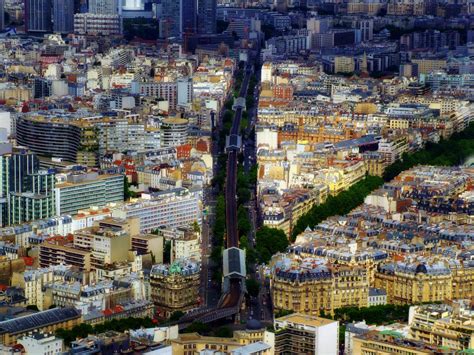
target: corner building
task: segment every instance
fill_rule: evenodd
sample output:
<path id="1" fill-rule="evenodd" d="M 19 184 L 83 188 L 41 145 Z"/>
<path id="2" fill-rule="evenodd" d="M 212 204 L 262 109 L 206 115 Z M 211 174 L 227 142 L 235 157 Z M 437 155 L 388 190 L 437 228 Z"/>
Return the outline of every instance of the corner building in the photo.
<path id="1" fill-rule="evenodd" d="M 197 307 L 199 303 L 200 271 L 200 265 L 190 260 L 179 260 L 170 265 L 160 264 L 153 266 L 150 274 L 151 296 L 156 308 L 157 314 L 161 317 L 169 317 L 174 311 L 183 311 L 185 312 Z"/>

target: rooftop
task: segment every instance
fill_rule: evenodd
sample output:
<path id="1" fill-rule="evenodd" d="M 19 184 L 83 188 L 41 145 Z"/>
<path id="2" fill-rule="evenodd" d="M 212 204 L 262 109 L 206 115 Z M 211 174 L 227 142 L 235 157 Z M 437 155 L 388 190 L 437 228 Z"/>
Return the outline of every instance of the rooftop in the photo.
<path id="1" fill-rule="evenodd" d="M 299 313 L 294 313 L 292 314 L 275 319 L 275 322 L 282 323 L 290 323 L 303 325 L 315 327 L 319 327 L 327 325 L 338 322 L 333 320 L 314 316 L 306 315 Z"/>
<path id="2" fill-rule="evenodd" d="M 79 318 L 81 315 L 80 311 L 72 307 L 67 307 L 65 308 L 56 308 L 9 320 L 0 322 L 0 334 L 7 333 L 13 334 L 41 328 L 50 325 L 65 322 L 68 320 Z"/>
<path id="3" fill-rule="evenodd" d="M 386 296 L 387 294 L 385 290 L 383 289 L 373 288 L 369 288 L 369 297 L 374 296 Z"/>
<path id="4" fill-rule="evenodd" d="M 252 354 L 262 352 L 271 349 L 271 346 L 261 341 L 259 341 L 254 343 L 246 345 L 232 351 L 231 354 L 236 355 L 241 355 Z"/>

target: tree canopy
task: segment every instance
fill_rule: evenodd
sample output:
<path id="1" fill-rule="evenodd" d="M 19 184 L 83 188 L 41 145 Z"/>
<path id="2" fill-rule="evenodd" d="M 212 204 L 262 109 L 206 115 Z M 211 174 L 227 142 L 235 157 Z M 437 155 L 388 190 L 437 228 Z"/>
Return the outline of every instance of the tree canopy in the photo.
<path id="1" fill-rule="evenodd" d="M 256 249 L 258 256 L 259 261 L 262 263 L 267 263 L 271 258 L 276 253 L 285 251 L 289 244 L 289 242 L 284 232 L 284 231 L 277 229 L 264 226 L 257 231 L 256 236 Z"/>
<path id="2" fill-rule="evenodd" d="M 369 324 L 374 324 L 378 325 L 396 322 L 404 322 L 408 321 L 409 305 L 398 305 L 389 304 L 385 305 L 380 305 L 369 307 L 364 307 L 360 308 L 354 307 L 347 307 L 336 309 L 334 313 L 334 319 L 337 320 L 347 322 L 355 322 L 364 320 Z"/>
<path id="3" fill-rule="evenodd" d="M 378 177 L 368 176 L 363 180 L 350 187 L 349 189 L 335 196 L 331 196 L 322 204 L 314 206 L 298 220 L 292 232 L 292 236 L 293 240 L 308 227 L 312 228 L 319 223 L 330 216 L 346 214 L 363 202 L 364 198 L 374 190 L 382 185 L 384 181 L 390 181 L 403 171 L 411 168 L 417 165 L 429 165 L 446 166 L 459 165 L 464 163 L 468 157 L 474 155 L 474 123 L 471 123 L 464 131 L 453 134 L 448 140 L 442 140 L 438 143 L 427 143 L 425 148 L 413 153 L 406 153 L 402 155 L 402 159 L 397 161 L 386 168 L 383 175 L 383 179 Z"/>
<path id="4" fill-rule="evenodd" d="M 369 193 L 383 184 L 382 177 L 367 176 L 366 178 L 353 185 L 347 190 L 340 193 L 336 196 L 331 196 L 322 204 L 313 206 L 307 213 L 300 217 L 293 229 L 292 234 L 293 240 L 308 227 L 312 228 L 319 223 L 331 216 L 338 215 L 342 215 L 346 214 L 359 205 L 363 203 L 364 199 Z"/>
<path id="5" fill-rule="evenodd" d="M 260 285 L 257 280 L 253 279 L 248 279 L 245 281 L 246 285 L 247 292 L 250 296 L 255 297 L 257 297 L 259 293 L 260 287 Z"/>
<path id="6" fill-rule="evenodd" d="M 452 135 L 448 140 L 442 140 L 438 143 L 427 143 L 424 149 L 418 151 L 413 153 L 404 153 L 401 159 L 392 164 L 386 168 L 383 176 L 385 181 L 390 181 L 403 171 L 411 168 L 417 165 L 425 165 L 448 166 L 459 165 L 463 164 L 468 157 L 474 155 L 474 123 L 471 123 L 470 126 L 463 131 Z"/>
<path id="7" fill-rule="evenodd" d="M 138 318 L 128 317 L 130 318 L 118 319 L 114 319 L 94 326 L 84 323 L 74 326 L 72 329 L 68 330 L 61 328 L 55 331 L 55 335 L 60 338 L 64 339 L 65 344 L 69 346 L 71 342 L 78 338 L 84 338 L 91 334 L 98 334 L 110 330 L 121 332 L 131 329 L 137 329 L 141 327 L 152 327 L 157 326 L 150 317 L 142 318 Z"/>

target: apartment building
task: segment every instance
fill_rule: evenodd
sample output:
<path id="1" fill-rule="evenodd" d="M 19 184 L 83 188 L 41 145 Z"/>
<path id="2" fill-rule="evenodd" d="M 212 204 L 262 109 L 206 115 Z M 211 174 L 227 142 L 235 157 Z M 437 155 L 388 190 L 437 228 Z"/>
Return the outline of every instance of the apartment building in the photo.
<path id="1" fill-rule="evenodd" d="M 162 190 L 167 190 L 182 187 L 182 179 L 178 179 L 171 176 L 170 177 L 167 169 L 162 169 L 157 166 L 138 166 L 137 169 L 137 181 L 139 184 L 143 184 L 149 187 Z"/>
<path id="2" fill-rule="evenodd" d="M 150 97 L 160 98 L 168 102 L 169 108 L 171 110 L 175 110 L 177 106 L 178 100 L 178 84 L 176 81 L 172 82 L 157 82 L 155 81 L 145 82 L 133 81 L 131 87 L 132 93 Z"/>
<path id="3" fill-rule="evenodd" d="M 86 228 L 76 232 L 74 236 L 73 246 L 82 250 L 91 250 L 91 267 L 94 269 L 104 265 L 127 261 L 131 244 L 131 238 L 130 234 L 123 230 L 115 230 L 106 226 L 101 225 L 97 226 Z"/>
<path id="4" fill-rule="evenodd" d="M 474 314 L 470 306 L 467 301 L 457 301 L 450 304 L 431 304 L 415 306 L 410 307 L 409 317 L 410 337 L 418 341 L 422 341 L 431 344 L 460 351 L 474 348 L 474 341 L 473 324 Z"/>
<path id="5" fill-rule="evenodd" d="M 134 300 L 121 303 L 109 308 L 107 308 L 103 311 L 97 311 L 89 313 L 83 317 L 84 323 L 89 324 L 93 326 L 107 322 L 133 317 L 134 318 L 152 318 L 154 315 L 154 307 L 152 302 L 144 300 Z"/>
<path id="6" fill-rule="evenodd" d="M 171 118 L 167 118 L 162 121 L 160 128 L 160 143 L 162 147 L 175 147 L 183 145 L 187 143 L 189 126 L 189 121 L 190 120 L 176 117 Z"/>
<path id="7" fill-rule="evenodd" d="M 60 353 L 63 352 L 63 339 L 55 337 L 52 333 L 47 333 L 33 332 L 33 333 L 26 335 L 18 340 L 18 344 L 21 344 L 26 352 L 27 353 L 32 353 L 44 355 Z"/>
<path id="8" fill-rule="evenodd" d="M 202 212 L 201 200 L 198 193 L 190 191 L 184 188 L 177 189 L 149 194 L 142 194 L 142 198 L 120 206 L 112 212 L 112 216 L 127 219 L 133 217 L 139 218 L 140 222 L 140 233 L 148 233 L 162 227 L 168 227 L 175 228 L 190 225 L 196 221 L 200 225 Z"/>
<path id="9" fill-rule="evenodd" d="M 193 259 L 194 261 L 201 262 L 202 255 L 201 244 L 201 238 L 200 231 L 195 230 L 194 226 L 185 226 L 187 227 L 169 228 L 164 228 L 159 230 L 160 235 L 162 235 L 165 240 L 171 242 L 171 262 L 182 259 Z"/>
<path id="10" fill-rule="evenodd" d="M 447 67 L 447 63 L 446 59 L 428 59 L 423 58 L 419 59 L 412 59 L 411 62 L 418 65 L 418 73 L 421 74 L 429 74 L 432 72 L 442 70 L 446 68 Z"/>
<path id="11" fill-rule="evenodd" d="M 233 338 L 226 338 L 210 336 L 203 336 L 196 333 L 180 334 L 178 338 L 171 340 L 172 353 L 178 355 L 184 355 L 188 353 L 189 349 L 196 352 L 204 352 L 208 351 L 217 352 L 233 355 L 269 355 L 273 354 L 273 348 L 271 344 L 266 343 L 264 333 L 261 329 L 254 335 L 255 331 L 251 329 L 247 329 L 239 331 L 234 331 Z M 247 342 L 249 335 L 255 339 L 251 342 Z"/>
<path id="12" fill-rule="evenodd" d="M 311 190 L 299 189 L 290 189 L 286 190 L 281 194 L 276 189 L 270 189 L 262 191 L 259 198 L 263 217 L 263 224 L 273 228 L 281 229 L 289 236 L 294 225 L 302 215 L 306 213 L 315 205 L 323 203 L 326 199 L 329 191 L 325 185 L 316 185 Z"/>
<path id="13" fill-rule="evenodd" d="M 142 255 L 149 254 L 153 256 L 155 263 L 163 263 L 163 253 L 164 239 L 162 236 L 153 234 L 137 234 L 131 236 L 131 249 L 137 252 L 138 255 Z"/>
<path id="14" fill-rule="evenodd" d="M 44 297 L 46 309 L 53 305 L 60 307 L 73 307 L 81 311 L 81 315 L 85 315 L 94 310 L 104 310 L 106 307 L 106 303 L 113 292 L 113 287 L 111 282 L 101 282 L 91 285 L 82 285 L 78 282 L 56 282 L 45 286 L 43 292 L 45 293 Z"/>
<path id="15" fill-rule="evenodd" d="M 108 217 L 111 217 L 112 213 L 111 209 L 107 207 L 100 208 L 96 206 L 94 206 L 84 209 L 78 210 L 76 214 L 72 218 L 72 227 L 71 232 L 82 229 L 86 228 L 91 227 L 98 221 L 102 220 Z M 68 233 L 62 233 L 60 232 L 56 234 L 61 234 L 63 235 Z"/>
<path id="16" fill-rule="evenodd" d="M 122 34 L 122 19 L 120 15 L 104 14 L 82 13 L 76 13 L 74 16 L 74 32 L 78 34 L 87 35 L 95 35 L 99 34 L 107 36 L 120 35 Z"/>
<path id="17" fill-rule="evenodd" d="M 366 268 L 357 266 L 348 266 L 326 265 L 325 259 L 307 258 L 300 261 L 295 259 L 292 263 L 287 260 L 275 264 L 271 276 L 271 286 L 272 298 L 275 309 L 280 310 L 291 310 L 311 315 L 319 315 L 321 311 L 332 314 L 336 308 L 347 307 L 368 307 L 369 281 Z"/>
<path id="18" fill-rule="evenodd" d="M 380 305 L 386 305 L 387 303 L 387 295 L 385 291 L 380 289 L 374 288 L 369 288 L 368 303 L 368 307 L 370 307 Z"/>
<path id="19" fill-rule="evenodd" d="M 353 57 L 341 56 L 336 56 L 334 59 L 334 72 L 337 73 L 353 73 L 355 70 L 355 61 Z"/>
<path id="20" fill-rule="evenodd" d="M 382 177 L 385 169 L 388 164 L 388 163 L 382 155 L 381 153 L 375 152 L 366 152 L 368 153 L 364 153 L 363 158 L 364 164 L 365 162 L 367 172 L 369 175 Z"/>
<path id="21" fill-rule="evenodd" d="M 124 220 L 108 217 L 95 222 L 95 225 L 77 231 L 72 235 L 65 237 L 48 237 L 41 240 L 39 258 L 41 267 L 47 267 L 51 265 L 68 264 L 75 266 L 82 271 L 91 271 L 109 264 L 128 262 L 130 257 L 129 252 L 131 245 L 131 235 L 135 235 L 139 233 L 139 221 L 135 218 Z"/>
<path id="22" fill-rule="evenodd" d="M 103 207 L 109 203 L 120 202 L 124 201 L 124 175 L 119 175 L 99 174 L 95 172 L 77 172 L 73 173 L 56 175 L 57 182 L 55 188 L 55 196 L 56 210 L 58 214 L 68 214 L 73 215 L 77 214 L 79 210 L 87 209 L 93 206 Z"/>
<path id="23" fill-rule="evenodd" d="M 200 269 L 200 264 L 190 260 L 179 260 L 169 265 L 165 264 L 158 264 L 153 266 L 150 273 L 151 297 L 155 306 L 157 314 L 161 317 L 168 318 L 174 311 L 188 311 L 198 307 L 199 303 Z"/>
<path id="24" fill-rule="evenodd" d="M 374 287 L 384 289 L 387 293 L 387 302 L 395 304 L 416 304 L 426 302 L 434 302 L 452 299 L 453 281 L 451 270 L 445 263 L 432 261 L 425 262 L 421 261 L 396 262 L 380 265 L 375 275 Z M 466 282 L 466 280 L 460 282 Z"/>
<path id="25" fill-rule="evenodd" d="M 399 332 L 391 330 L 384 330 L 380 331 L 374 330 L 361 335 L 353 336 L 353 343 L 352 354 L 368 355 L 373 354 L 401 354 L 420 355 L 433 354 L 437 347 L 423 342 L 417 342 L 406 338 Z"/>
<path id="26" fill-rule="evenodd" d="M 43 115 L 35 114 L 28 115 L 26 114 L 19 117 L 16 124 L 17 143 L 22 146 L 27 147 L 36 154 L 41 156 L 57 158 L 69 162 L 83 164 L 87 166 L 97 166 L 97 156 L 94 148 L 97 143 L 97 137 L 93 128 L 90 124 L 79 121 L 70 120 L 77 116 L 71 116 L 63 118 L 58 118 L 51 113 Z"/>
<path id="27" fill-rule="evenodd" d="M 274 319 L 275 335 L 275 345 L 274 349 L 275 355 L 292 354 L 338 355 L 338 338 L 339 322 L 319 317 L 311 316 L 298 313 Z"/>
<path id="28" fill-rule="evenodd" d="M 79 249 L 73 245 L 72 240 L 60 237 L 52 237 L 47 239 L 42 243 L 40 244 L 39 261 L 41 267 L 48 267 L 53 265 L 66 264 L 72 265 L 83 271 L 92 271 L 92 254 L 90 250 Z"/>
<path id="29" fill-rule="evenodd" d="M 356 161 L 337 161 L 326 168 L 320 170 L 318 174 L 315 178 L 315 183 L 326 185 L 331 195 L 336 195 L 345 190 L 346 190 L 356 183 L 364 178 L 367 171 L 366 168 L 366 164 L 361 160 Z"/>
<path id="30" fill-rule="evenodd" d="M 396 160 L 400 159 L 403 153 L 408 151 L 409 146 L 408 145 L 408 141 L 406 136 L 402 136 L 397 138 L 389 139 L 382 139 L 379 143 L 378 151 L 381 155 L 382 158 L 390 164 L 394 163 Z"/>
<path id="31" fill-rule="evenodd" d="M 14 272 L 11 279 L 12 284 L 16 286 L 21 287 L 24 291 L 25 298 L 27 299 L 27 305 L 33 305 L 37 306 L 39 310 L 44 310 L 48 308 L 45 307 L 44 290 L 47 285 L 56 282 L 76 282 L 85 283 L 89 278 L 83 272 L 76 271 L 69 265 L 53 265 L 46 268 L 33 269 L 22 272 Z"/>

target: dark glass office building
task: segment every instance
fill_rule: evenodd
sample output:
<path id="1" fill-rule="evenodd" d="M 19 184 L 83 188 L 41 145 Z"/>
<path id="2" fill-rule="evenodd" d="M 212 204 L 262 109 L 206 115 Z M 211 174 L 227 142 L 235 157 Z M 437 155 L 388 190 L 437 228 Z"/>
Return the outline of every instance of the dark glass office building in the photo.
<path id="1" fill-rule="evenodd" d="M 24 13 L 25 21 L 25 32 L 50 32 L 52 29 L 52 5 L 51 0 L 25 0 L 25 9 Z"/>
<path id="2" fill-rule="evenodd" d="M 217 0 L 198 0 L 198 33 L 203 34 L 216 34 L 216 20 Z"/>

